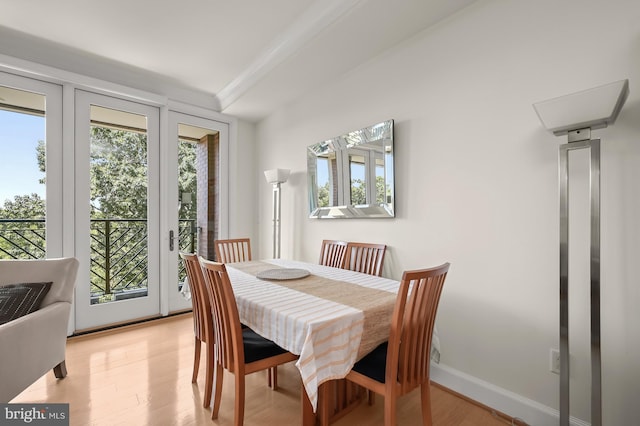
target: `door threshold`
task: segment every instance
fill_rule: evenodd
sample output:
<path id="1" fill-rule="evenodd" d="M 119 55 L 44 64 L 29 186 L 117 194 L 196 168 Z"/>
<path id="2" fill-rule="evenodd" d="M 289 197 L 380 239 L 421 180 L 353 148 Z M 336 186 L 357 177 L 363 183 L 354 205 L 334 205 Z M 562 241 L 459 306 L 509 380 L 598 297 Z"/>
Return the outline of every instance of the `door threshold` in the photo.
<path id="1" fill-rule="evenodd" d="M 77 330 L 70 336 L 67 338 L 79 338 L 86 335 L 105 334 L 126 329 L 137 328 L 151 321 L 165 320 L 169 320 L 186 315 L 191 315 L 191 310 L 187 311 L 183 311 L 172 313 L 166 316 L 156 315 L 140 318 L 133 320 L 125 321 L 102 326 L 79 330 Z"/>

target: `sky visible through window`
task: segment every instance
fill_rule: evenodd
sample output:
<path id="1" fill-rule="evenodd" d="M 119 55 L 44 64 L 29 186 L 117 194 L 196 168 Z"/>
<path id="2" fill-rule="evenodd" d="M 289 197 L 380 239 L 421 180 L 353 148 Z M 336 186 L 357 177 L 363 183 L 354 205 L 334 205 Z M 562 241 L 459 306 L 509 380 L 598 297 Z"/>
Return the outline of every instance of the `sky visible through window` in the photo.
<path id="1" fill-rule="evenodd" d="M 36 148 L 39 140 L 45 140 L 45 119 L 42 117 L 0 110 L 0 205 L 4 205 L 6 200 L 13 200 L 16 195 L 25 195 L 36 193 L 45 200 L 45 185 L 39 183 L 39 179 L 44 178 L 44 173 L 40 172 L 38 165 Z"/>

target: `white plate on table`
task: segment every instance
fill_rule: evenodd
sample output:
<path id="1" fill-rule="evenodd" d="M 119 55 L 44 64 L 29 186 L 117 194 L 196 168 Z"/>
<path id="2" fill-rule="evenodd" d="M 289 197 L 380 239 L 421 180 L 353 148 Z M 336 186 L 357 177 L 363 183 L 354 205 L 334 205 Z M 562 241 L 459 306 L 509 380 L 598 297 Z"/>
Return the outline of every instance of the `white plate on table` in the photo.
<path id="1" fill-rule="evenodd" d="M 311 274 L 307 269 L 291 268 L 275 268 L 262 271 L 256 274 L 256 277 L 260 279 L 271 280 L 290 280 L 304 278 Z"/>

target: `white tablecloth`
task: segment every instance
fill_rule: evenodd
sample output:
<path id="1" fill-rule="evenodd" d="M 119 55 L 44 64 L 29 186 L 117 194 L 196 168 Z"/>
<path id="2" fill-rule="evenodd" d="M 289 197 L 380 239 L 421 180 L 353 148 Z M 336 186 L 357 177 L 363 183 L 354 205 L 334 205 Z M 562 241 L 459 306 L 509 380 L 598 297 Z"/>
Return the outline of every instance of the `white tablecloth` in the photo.
<path id="1" fill-rule="evenodd" d="M 300 371 L 304 386 L 315 412 L 319 385 L 328 380 L 345 377 L 359 357 L 364 355 L 361 342 L 370 350 L 387 339 L 390 325 L 390 316 L 386 312 L 392 309 L 399 285 L 398 281 L 315 264 L 279 259 L 226 265 L 237 301 L 241 321 L 255 331 L 291 352 L 300 355 L 296 365 Z M 375 303 L 379 300 L 385 305 L 385 320 L 372 320 L 371 315 L 347 303 L 358 306 L 362 303 L 341 302 L 342 295 L 332 294 L 327 297 L 309 294 L 304 286 L 315 282 L 317 290 L 323 278 L 328 285 L 332 285 L 350 294 L 345 299 L 363 294 L 363 299 L 368 297 Z M 312 275 L 295 282 L 261 280 L 255 277 L 255 266 L 265 268 L 278 267 L 307 269 Z M 246 272 L 248 265 L 253 267 L 252 272 Z M 367 328 L 367 335 L 363 340 L 363 332 Z M 433 356 L 439 357 L 439 352 L 435 350 Z M 438 340 L 434 335 L 434 347 Z"/>

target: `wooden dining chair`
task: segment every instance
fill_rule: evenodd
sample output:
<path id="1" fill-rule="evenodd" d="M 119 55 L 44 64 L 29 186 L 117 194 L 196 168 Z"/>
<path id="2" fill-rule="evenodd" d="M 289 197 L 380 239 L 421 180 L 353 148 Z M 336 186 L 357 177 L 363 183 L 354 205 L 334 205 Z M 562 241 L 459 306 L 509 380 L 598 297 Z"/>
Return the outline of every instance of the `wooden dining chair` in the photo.
<path id="1" fill-rule="evenodd" d="M 249 238 L 239 238 L 237 239 L 233 239 L 215 240 L 215 246 L 216 260 L 221 263 L 229 263 L 249 261 L 252 260 L 250 240 Z"/>
<path id="2" fill-rule="evenodd" d="M 386 245 L 380 244 L 349 242 L 346 248 L 344 263 L 342 268 L 377 276 L 381 276 L 382 272 L 386 249 Z"/>
<path id="3" fill-rule="evenodd" d="M 216 260 L 221 263 L 231 263 L 248 261 L 252 260 L 250 238 L 238 238 L 236 239 L 224 239 L 215 241 Z M 277 367 L 274 367 L 268 371 L 268 386 L 277 389 Z"/>
<path id="4" fill-rule="evenodd" d="M 195 339 L 195 349 L 192 379 L 192 383 L 196 383 L 199 369 L 201 354 L 201 346 L 204 341 L 206 352 L 206 358 L 205 389 L 203 401 L 203 407 L 209 407 L 211 402 L 213 379 L 214 338 L 213 333 L 212 315 L 208 314 L 211 310 L 210 302 L 206 291 L 204 278 L 200 264 L 197 255 L 188 253 L 180 252 L 179 254 L 184 263 L 190 289 L 193 314 L 194 331 Z"/>
<path id="5" fill-rule="evenodd" d="M 217 419 L 222 395 L 223 368 L 235 375 L 235 406 L 234 425 L 239 426 L 243 425 L 245 397 L 245 376 L 252 373 L 270 368 L 296 360 L 298 357 L 258 334 L 249 328 L 242 329 L 234 293 L 224 264 L 213 262 L 200 258 L 201 265 L 205 279 L 205 284 L 212 308 L 214 335 L 216 343 L 214 400 L 212 412 L 212 419 Z"/>
<path id="6" fill-rule="evenodd" d="M 430 387 L 430 358 L 433 330 L 440 296 L 450 264 L 446 263 L 434 268 L 410 271 L 404 271 L 393 313 L 389 340 L 379 346 L 355 364 L 346 379 L 385 397 L 384 422 L 385 426 L 396 426 L 396 399 L 420 386 L 423 425 L 432 425 Z"/>
<path id="7" fill-rule="evenodd" d="M 323 240 L 322 242 L 319 263 L 321 265 L 329 266 L 333 267 L 342 268 L 344 262 L 347 245 L 346 241 L 330 240 Z"/>

